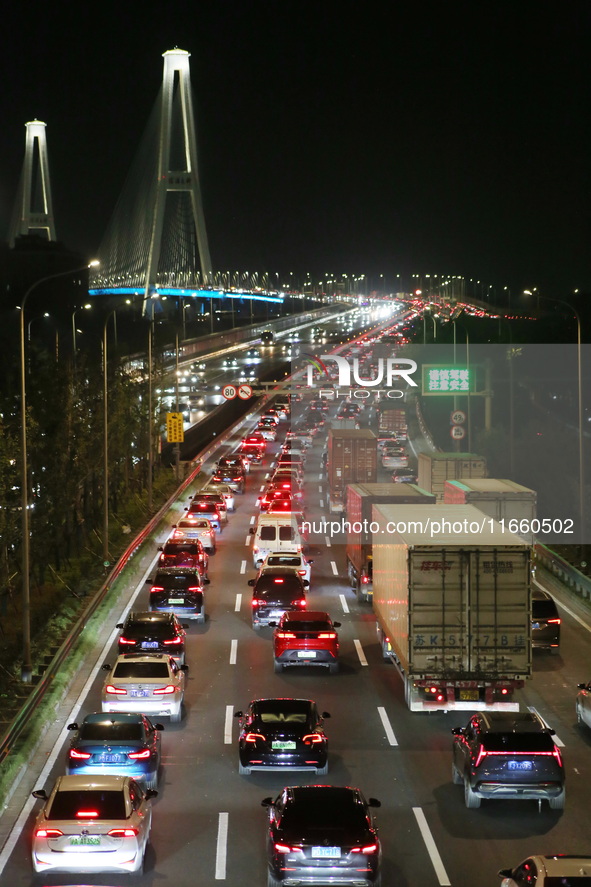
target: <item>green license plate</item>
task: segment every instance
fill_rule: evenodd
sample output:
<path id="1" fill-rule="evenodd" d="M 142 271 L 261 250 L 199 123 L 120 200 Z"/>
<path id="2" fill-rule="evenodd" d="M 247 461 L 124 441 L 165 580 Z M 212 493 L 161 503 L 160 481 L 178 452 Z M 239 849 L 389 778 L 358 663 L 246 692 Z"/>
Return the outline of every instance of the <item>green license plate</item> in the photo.
<path id="1" fill-rule="evenodd" d="M 169 605 L 180 604 L 184 604 L 184 599 L 176 598 L 169 598 L 168 601 Z"/>
<path id="2" fill-rule="evenodd" d="M 100 846 L 101 842 L 101 838 L 98 836 L 82 836 L 78 837 L 74 837 L 70 838 L 70 845 L 77 846 L 85 845 Z"/>
<path id="3" fill-rule="evenodd" d="M 272 750 L 296 750 L 296 741 L 272 741 Z"/>

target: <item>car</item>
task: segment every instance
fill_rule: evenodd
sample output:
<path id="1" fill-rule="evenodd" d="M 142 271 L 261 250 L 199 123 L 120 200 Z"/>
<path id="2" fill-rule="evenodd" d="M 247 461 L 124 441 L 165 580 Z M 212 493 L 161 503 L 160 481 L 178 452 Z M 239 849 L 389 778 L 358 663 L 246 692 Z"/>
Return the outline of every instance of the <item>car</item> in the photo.
<path id="1" fill-rule="evenodd" d="M 260 432 L 263 437 L 266 441 L 275 441 L 277 434 L 277 428 L 276 424 L 270 421 L 269 424 L 266 424 L 265 420 L 261 420 L 257 426 L 257 431 Z"/>
<path id="2" fill-rule="evenodd" d="M 475 713 L 465 728 L 453 728 L 452 777 L 454 784 L 463 784 L 466 808 L 479 808 L 483 798 L 500 799 L 512 798 L 519 799 L 548 800 L 551 809 L 562 810 L 565 803 L 565 770 L 560 750 L 552 738 L 553 732 L 535 712 L 492 711 Z"/>
<path id="3" fill-rule="evenodd" d="M 275 567 L 256 578 L 248 580 L 248 585 L 253 587 L 252 606 L 252 623 L 255 630 L 270 623 L 279 620 L 284 613 L 289 610 L 300 610 L 307 607 L 306 594 L 307 582 L 292 569 L 288 567 Z"/>
<path id="4" fill-rule="evenodd" d="M 216 533 L 221 533 L 223 520 L 220 511 L 215 503 L 210 500 L 204 501 L 192 501 L 190 506 L 185 509 L 187 517 L 197 517 L 207 519 Z"/>
<path id="5" fill-rule="evenodd" d="M 555 655 L 559 653 L 561 620 L 554 600 L 551 595 L 539 588 L 534 586 L 532 590 L 532 615 L 531 619 L 532 637 L 532 648 L 546 650 Z"/>
<path id="6" fill-rule="evenodd" d="M 244 475 L 241 471 L 239 483 L 235 483 L 231 486 L 228 481 L 230 475 L 225 475 L 226 479 L 224 479 L 224 474 L 220 472 L 213 475 L 211 479 L 201 491 L 204 494 L 215 494 L 223 496 L 225 500 L 227 512 L 235 512 L 235 492 L 243 493 Z"/>
<path id="7" fill-rule="evenodd" d="M 311 435 L 307 434 L 300 434 L 296 431 L 286 433 L 285 442 L 288 443 L 291 441 L 297 442 L 297 444 L 303 446 L 304 449 L 307 450 L 311 447 L 313 443 L 313 439 Z"/>
<path id="8" fill-rule="evenodd" d="M 291 411 L 289 395 L 280 395 L 276 397 L 273 403 L 274 408 L 276 409 L 280 419 L 287 419 Z"/>
<path id="9" fill-rule="evenodd" d="M 243 439 L 243 442 L 247 444 L 254 444 L 262 448 L 264 453 L 266 452 L 267 446 L 267 442 L 259 431 L 255 428 L 248 436 Z"/>
<path id="10" fill-rule="evenodd" d="M 271 514 L 290 513 L 294 510 L 294 506 L 290 496 L 284 494 L 278 498 L 274 497 L 269 501 L 266 510 L 267 513 Z"/>
<path id="11" fill-rule="evenodd" d="M 293 455 L 299 456 L 303 463 L 305 461 L 307 449 L 303 443 L 297 438 L 293 438 L 285 441 L 282 447 L 282 452 Z"/>
<path id="12" fill-rule="evenodd" d="M 222 494 L 207 492 L 203 491 L 189 498 L 190 500 L 189 512 L 207 516 L 207 512 L 214 506 L 219 514 L 220 525 L 228 523 L 228 512 L 226 500 Z"/>
<path id="13" fill-rule="evenodd" d="M 170 612 L 151 612 L 131 611 L 123 622 L 116 625 L 121 631 L 118 641 L 119 653 L 141 652 L 157 652 L 167 654 L 173 657 L 178 664 L 184 664 L 185 656 L 186 624 L 181 624 L 175 614 Z"/>
<path id="14" fill-rule="evenodd" d="M 274 407 L 268 407 L 260 418 L 263 420 L 268 418 L 275 422 L 276 425 L 278 425 L 280 421 L 278 410 Z"/>
<path id="15" fill-rule="evenodd" d="M 576 698 L 576 709 L 577 721 L 580 726 L 584 725 L 591 729 L 591 682 L 586 682 L 577 684 L 579 691 Z"/>
<path id="16" fill-rule="evenodd" d="M 126 711 L 168 716 L 172 724 L 181 721 L 187 665 L 177 666 L 172 657 L 164 654 L 124 654 L 119 656 L 113 667 L 106 663 L 101 667 L 109 673 L 104 681 L 101 706 L 103 712 L 117 712 Z"/>
<path id="17" fill-rule="evenodd" d="M 322 785 L 286 786 L 274 801 L 271 797 L 264 798 L 260 804 L 268 809 L 267 852 L 268 874 L 268 887 L 278 887 L 283 884 L 317 884 L 352 885 L 356 887 L 380 887 L 381 846 L 371 808 L 381 807 L 380 801 L 370 797 L 367 801 L 358 788 Z"/>
<path id="18" fill-rule="evenodd" d="M 291 698 L 266 698 L 253 700 L 245 713 L 237 711 L 234 716 L 240 719 L 239 752 L 239 774 L 248 776 L 252 770 L 311 770 L 316 774 L 326 774 L 328 770 L 328 744 L 322 722 L 331 715 L 327 712 L 319 713 L 315 702 L 307 699 Z"/>
<path id="19" fill-rule="evenodd" d="M 259 569 L 259 576 L 265 571 L 277 567 L 288 567 L 296 572 L 304 579 L 310 582 L 311 566 L 314 561 L 305 557 L 300 551 L 295 550 L 293 551 L 279 551 L 268 554 Z"/>
<path id="20" fill-rule="evenodd" d="M 201 623 L 205 623 L 205 602 L 204 585 L 209 584 L 209 580 L 202 577 L 198 569 L 192 568 L 157 569 L 154 578 L 147 578 L 145 582 L 151 585 L 149 604 L 151 612 L 158 612 L 173 613 Z"/>
<path id="21" fill-rule="evenodd" d="M 397 469 L 392 476 L 392 481 L 396 483 L 403 483 L 416 484 L 418 481 L 418 476 L 414 473 L 410 471 L 406 468 L 402 469 Z"/>
<path id="22" fill-rule="evenodd" d="M 501 869 L 497 874 L 503 879 L 499 887 L 591 887 L 591 856 L 568 855 L 559 854 L 548 856 L 530 856 L 513 869 Z"/>
<path id="23" fill-rule="evenodd" d="M 291 495 L 290 490 L 279 487 L 272 486 L 256 500 L 262 513 L 266 512 L 274 502 L 289 501 L 291 506 Z"/>
<path id="24" fill-rule="evenodd" d="M 191 540 L 187 539 L 174 540 L 169 539 L 163 546 L 159 546 L 160 555 L 157 566 L 162 569 L 176 567 L 198 568 L 203 578 L 208 578 L 209 557 L 200 539 Z"/>
<path id="25" fill-rule="evenodd" d="M 258 442 L 251 442 L 246 440 L 241 443 L 240 450 L 244 457 L 246 457 L 251 463 L 256 464 L 261 463 L 266 449 Z"/>
<path id="26" fill-rule="evenodd" d="M 250 470 L 250 464 L 249 460 L 239 453 L 233 453 L 220 458 L 217 462 L 213 473 L 226 468 L 241 468 L 246 475 Z"/>
<path id="27" fill-rule="evenodd" d="M 172 525 L 173 533 L 171 541 L 186 541 L 199 540 L 203 546 L 208 555 L 215 554 L 216 550 L 216 532 L 209 519 L 204 517 L 198 517 L 194 514 L 193 516 L 182 518 L 177 523 Z"/>
<path id="28" fill-rule="evenodd" d="M 32 796 L 45 802 L 37 817 L 33 828 L 32 849 L 33 872 L 45 875 L 50 872 L 121 873 L 132 873 L 140 875 L 143 871 L 145 850 L 149 840 L 152 818 L 151 799 L 159 793 L 151 788 L 145 791 L 138 782 L 128 776 L 107 775 L 90 777 L 79 775 L 59 776 L 49 796 L 44 790 L 34 790 Z"/>
<path id="29" fill-rule="evenodd" d="M 342 623 L 332 621 L 328 613 L 320 611 L 291 612 L 284 613 L 278 623 L 270 622 L 271 626 L 275 628 L 273 636 L 274 671 L 280 673 L 287 666 L 318 666 L 327 667 L 332 675 L 339 671 L 339 643 L 337 629 Z"/>
<path id="30" fill-rule="evenodd" d="M 144 714 L 127 712 L 87 714 L 80 725 L 76 722 L 69 724 L 67 730 L 75 732 L 71 739 L 66 759 L 66 775 L 90 776 L 115 774 L 130 777 L 152 789 L 157 788 L 159 767 L 161 762 L 161 741 L 160 732 L 165 728 L 160 724 L 153 724 Z"/>

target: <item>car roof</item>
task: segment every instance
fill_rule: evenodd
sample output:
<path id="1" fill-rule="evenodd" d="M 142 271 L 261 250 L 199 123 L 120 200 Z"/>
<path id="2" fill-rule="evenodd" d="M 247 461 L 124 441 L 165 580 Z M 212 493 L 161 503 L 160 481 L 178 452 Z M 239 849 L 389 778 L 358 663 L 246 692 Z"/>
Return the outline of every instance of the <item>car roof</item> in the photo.
<path id="1" fill-rule="evenodd" d="M 539 868 L 545 868 L 547 875 L 551 877 L 583 876 L 591 876 L 591 856 L 559 855 L 552 856 L 534 856 Z"/>
<path id="2" fill-rule="evenodd" d="M 146 662 L 163 661 L 168 663 L 170 659 L 169 654 L 154 653 L 146 654 L 124 653 L 126 654 L 121 654 L 117 657 L 116 664 L 123 662 Z"/>
<path id="3" fill-rule="evenodd" d="M 348 786 L 312 785 L 306 786 L 291 786 L 286 788 L 287 792 L 290 793 L 295 801 L 303 801 L 306 803 L 314 803 L 319 801 L 338 802 L 342 803 L 352 802 L 356 803 L 359 795 L 359 790 Z"/>
<path id="4" fill-rule="evenodd" d="M 120 791 L 129 778 L 125 776 L 107 775 L 64 775 L 58 778 L 59 787 L 59 791 L 78 791 L 86 789 L 93 790 Z"/>
<path id="5" fill-rule="evenodd" d="M 274 575 L 278 577 L 284 577 L 286 576 L 291 577 L 299 575 L 293 571 L 293 567 L 277 565 L 265 569 L 264 575 L 266 579 Z"/>
<path id="6" fill-rule="evenodd" d="M 546 592 L 541 589 L 534 587 L 532 587 L 532 600 L 550 600 L 554 602 L 554 600 L 550 594 Z"/>
<path id="7" fill-rule="evenodd" d="M 328 613 L 323 611 L 316 611 L 307 610 L 303 611 L 290 611 L 283 616 L 288 621 L 317 622 L 323 622 L 332 621 Z"/>
<path id="8" fill-rule="evenodd" d="M 92 713 L 85 716 L 83 724 L 95 724 L 99 723 L 103 724 L 112 723 L 143 723 L 143 715 L 140 713 L 120 712 L 102 713 Z"/>
<path id="9" fill-rule="evenodd" d="M 483 722 L 488 732 L 520 732 L 538 732 L 543 729 L 546 729 L 538 715 L 532 712 L 516 712 L 499 711 L 495 712 L 481 712 L 477 715 Z"/>
<path id="10" fill-rule="evenodd" d="M 137 612 L 131 611 L 127 617 L 126 622 L 130 622 L 159 623 L 170 622 L 174 621 L 174 613 L 146 612 Z"/>

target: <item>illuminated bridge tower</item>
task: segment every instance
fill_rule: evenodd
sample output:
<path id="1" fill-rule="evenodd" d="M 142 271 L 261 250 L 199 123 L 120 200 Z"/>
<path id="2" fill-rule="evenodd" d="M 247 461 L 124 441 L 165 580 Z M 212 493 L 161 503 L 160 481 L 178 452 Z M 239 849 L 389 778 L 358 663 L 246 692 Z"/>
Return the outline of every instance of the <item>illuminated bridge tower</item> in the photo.
<path id="1" fill-rule="evenodd" d="M 49 174 L 46 135 L 46 123 L 37 120 L 26 123 L 26 135 L 25 158 L 21 175 L 18 192 L 9 234 L 10 247 L 14 247 L 15 237 L 43 231 L 49 241 L 55 241 L 56 237 Z"/>

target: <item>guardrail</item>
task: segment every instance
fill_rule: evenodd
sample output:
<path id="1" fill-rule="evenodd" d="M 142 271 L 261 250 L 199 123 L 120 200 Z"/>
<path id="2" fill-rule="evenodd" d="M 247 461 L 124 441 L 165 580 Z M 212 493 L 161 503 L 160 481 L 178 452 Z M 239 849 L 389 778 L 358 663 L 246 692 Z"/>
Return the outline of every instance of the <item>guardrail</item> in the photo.
<path id="1" fill-rule="evenodd" d="M 555 553 L 550 551 L 546 546 L 541 543 L 534 545 L 536 560 L 539 563 L 555 576 L 572 592 L 584 600 L 591 601 L 591 577 L 587 577 L 571 564 Z"/>
<path id="2" fill-rule="evenodd" d="M 51 661 L 43 676 L 23 705 L 0 741 L 0 765 L 13 750 L 16 743 L 34 714 L 36 709 L 47 693 L 61 665 L 65 662 L 87 623 L 106 597 L 114 582 L 175 502 L 197 477 L 205 460 L 223 443 L 231 436 L 236 427 L 249 418 L 249 414 L 238 418 L 214 442 L 198 453 L 194 463 L 194 467 L 175 492 L 134 539 L 120 557 L 104 583 L 77 619 Z"/>

